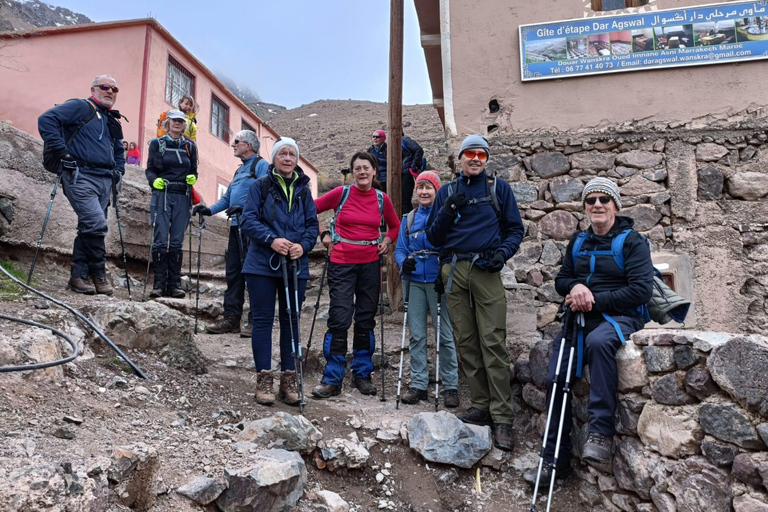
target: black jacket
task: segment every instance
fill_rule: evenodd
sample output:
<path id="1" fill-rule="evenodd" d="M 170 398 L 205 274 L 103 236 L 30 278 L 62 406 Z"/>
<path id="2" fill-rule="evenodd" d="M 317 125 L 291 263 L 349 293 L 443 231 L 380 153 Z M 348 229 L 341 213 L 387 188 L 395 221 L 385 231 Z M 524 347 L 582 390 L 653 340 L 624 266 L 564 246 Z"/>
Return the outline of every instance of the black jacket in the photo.
<path id="1" fill-rule="evenodd" d="M 169 188 L 169 192 L 186 192 L 186 175 L 198 176 L 198 157 L 196 145 L 183 137 L 178 143 L 166 135 L 160 138 L 152 139 L 149 143 L 149 152 L 147 161 L 146 176 L 151 187 L 156 178 L 162 178 L 167 181 L 177 184 Z"/>
<path id="2" fill-rule="evenodd" d="M 420 145 L 408 136 L 403 135 L 402 140 L 402 174 L 408 173 L 411 168 L 416 172 L 420 172 L 424 152 Z"/>

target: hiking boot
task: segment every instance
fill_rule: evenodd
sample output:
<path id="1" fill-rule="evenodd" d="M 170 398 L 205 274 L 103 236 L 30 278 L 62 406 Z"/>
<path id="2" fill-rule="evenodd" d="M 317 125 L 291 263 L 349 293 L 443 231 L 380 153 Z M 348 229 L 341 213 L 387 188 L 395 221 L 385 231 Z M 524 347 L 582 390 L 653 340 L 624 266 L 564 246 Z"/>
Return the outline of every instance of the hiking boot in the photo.
<path id="1" fill-rule="evenodd" d="M 150 298 L 158 298 L 163 296 L 167 285 L 168 261 L 167 252 L 163 250 L 161 251 L 153 251 L 152 253 L 154 276 L 154 280 L 152 289 L 150 293 Z"/>
<path id="2" fill-rule="evenodd" d="M 92 295 L 96 293 L 96 289 L 89 280 L 84 279 L 80 277 L 71 276 L 67 284 L 67 289 L 71 290 L 77 293 Z"/>
<path id="3" fill-rule="evenodd" d="M 95 288 L 97 294 L 112 295 L 113 293 L 113 289 L 106 277 L 106 275 L 101 275 L 92 277 Z"/>
<path id="4" fill-rule="evenodd" d="M 273 389 L 273 378 L 274 376 L 272 372 L 268 370 L 263 370 L 257 373 L 257 387 L 255 397 L 257 404 L 269 406 L 273 405 L 275 401 L 275 395 Z"/>
<path id="5" fill-rule="evenodd" d="M 178 288 L 174 286 L 169 286 L 167 295 L 173 298 L 184 298 L 186 294 L 185 293 L 181 288 Z"/>
<path id="6" fill-rule="evenodd" d="M 446 408 L 457 408 L 460 404 L 458 391 L 459 390 L 455 389 L 444 390 L 444 404 Z"/>
<path id="7" fill-rule="evenodd" d="M 240 330 L 240 338 L 251 338 L 252 336 L 252 324 L 250 323 L 246 323 Z"/>
<path id="8" fill-rule="evenodd" d="M 208 327 L 207 326 L 206 332 L 210 334 L 219 334 L 239 332 L 240 330 L 240 320 L 238 317 L 229 315 L 231 316 L 224 316 L 223 319 Z"/>
<path id="9" fill-rule="evenodd" d="M 512 425 L 504 423 L 505 424 L 496 424 L 493 428 L 493 434 L 494 446 L 501 450 L 511 452 L 514 448 L 514 437 Z"/>
<path id="10" fill-rule="evenodd" d="M 490 426 L 493 422 L 490 413 L 473 407 L 470 407 L 467 411 L 457 414 L 456 417 L 463 422 L 466 423 L 482 426 Z"/>
<path id="11" fill-rule="evenodd" d="M 341 395 L 341 385 L 335 386 L 337 385 L 326 384 L 321 382 L 320 384 L 316 386 L 312 389 L 311 393 L 314 398 L 322 399 L 329 398 L 333 396 Z"/>
<path id="12" fill-rule="evenodd" d="M 370 377 L 355 379 L 354 382 L 354 386 L 358 389 L 361 394 L 366 395 L 372 396 L 377 394 L 377 388 L 373 384 Z"/>
<path id="13" fill-rule="evenodd" d="M 176 250 L 168 252 L 168 296 L 175 298 L 185 298 L 185 293 L 182 288 L 181 281 L 181 269 L 183 258 L 183 252 L 180 250 Z"/>
<path id="14" fill-rule="evenodd" d="M 158 298 L 163 296 L 165 290 L 162 288 L 157 288 L 153 287 L 149 295 L 150 298 Z"/>
<path id="15" fill-rule="evenodd" d="M 550 463 L 544 462 L 539 482 L 539 488 L 549 488 L 553 469 Z M 538 466 L 524 472 L 522 476 L 524 481 L 534 488 L 535 486 L 538 470 Z M 560 468 L 558 468 L 556 472 L 556 481 L 562 481 L 572 474 L 572 469 L 570 465 Z"/>
<path id="16" fill-rule="evenodd" d="M 585 461 L 601 465 L 606 465 L 610 463 L 612 457 L 613 445 L 613 438 L 597 432 L 589 432 L 587 440 L 583 448 L 582 457 Z"/>
<path id="17" fill-rule="evenodd" d="M 300 402 L 300 398 L 298 393 L 297 376 L 296 371 L 289 370 L 281 372 L 278 395 L 287 405 L 298 405 Z"/>
<path id="18" fill-rule="evenodd" d="M 421 390 L 415 387 L 411 387 L 402 395 L 401 402 L 405 404 L 415 404 L 422 400 L 428 400 L 428 394 L 427 390 Z"/>

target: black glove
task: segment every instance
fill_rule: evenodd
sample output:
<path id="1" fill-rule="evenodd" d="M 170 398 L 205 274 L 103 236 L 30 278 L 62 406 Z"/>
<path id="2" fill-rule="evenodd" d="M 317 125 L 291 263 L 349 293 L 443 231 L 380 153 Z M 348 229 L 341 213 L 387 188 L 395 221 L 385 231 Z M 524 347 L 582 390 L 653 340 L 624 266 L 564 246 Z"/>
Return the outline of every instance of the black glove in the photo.
<path id="1" fill-rule="evenodd" d="M 211 210 L 207 207 L 203 205 L 199 204 L 193 207 L 192 211 L 192 215 L 196 215 L 199 214 L 205 216 L 210 216 L 211 214 Z"/>
<path id="2" fill-rule="evenodd" d="M 440 296 L 444 294 L 445 292 L 444 284 L 443 283 L 442 278 L 439 274 L 438 277 L 435 283 L 434 288 L 435 292 Z"/>
<path id="3" fill-rule="evenodd" d="M 463 194 L 456 193 L 450 196 L 449 196 L 443 208 L 450 215 L 455 217 L 458 213 L 460 208 L 461 208 L 467 204 L 468 200 Z"/>
<path id="4" fill-rule="evenodd" d="M 112 170 L 111 173 L 112 181 L 115 185 L 119 184 L 122 179 L 123 175 L 120 171 L 116 170 Z"/>
<path id="5" fill-rule="evenodd" d="M 506 262 L 505 254 L 500 250 L 496 251 L 491 259 L 486 266 L 486 270 L 493 273 L 501 271 Z"/>
<path id="6" fill-rule="evenodd" d="M 227 208 L 225 212 L 228 217 L 232 217 L 232 216 L 241 214 L 243 211 L 243 206 L 229 206 L 231 207 Z"/>
<path id="7" fill-rule="evenodd" d="M 417 264 L 416 260 L 412 257 L 407 257 L 404 261 L 401 269 L 403 274 L 409 275 L 415 272 Z"/>
<path id="8" fill-rule="evenodd" d="M 77 162 L 75 158 L 65 150 L 63 149 L 58 151 L 56 157 L 59 161 L 61 165 L 62 170 L 66 171 L 73 172 L 77 170 Z"/>

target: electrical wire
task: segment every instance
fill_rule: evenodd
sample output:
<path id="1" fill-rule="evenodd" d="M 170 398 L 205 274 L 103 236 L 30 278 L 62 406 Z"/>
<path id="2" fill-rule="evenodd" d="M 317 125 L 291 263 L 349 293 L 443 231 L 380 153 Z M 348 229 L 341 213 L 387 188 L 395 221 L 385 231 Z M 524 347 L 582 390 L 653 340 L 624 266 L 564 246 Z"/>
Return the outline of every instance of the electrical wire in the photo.
<path id="1" fill-rule="evenodd" d="M 68 335 L 59 330 L 44 324 L 6 315 L 0 314 L 0 319 L 3 319 L 32 326 L 51 331 L 55 335 L 60 337 L 67 341 L 71 347 L 72 351 L 71 355 L 65 358 L 50 362 L 39 363 L 13 366 L 0 366 L 0 373 L 7 372 L 38 370 L 65 364 L 73 360 L 79 356 L 79 347 Z"/>

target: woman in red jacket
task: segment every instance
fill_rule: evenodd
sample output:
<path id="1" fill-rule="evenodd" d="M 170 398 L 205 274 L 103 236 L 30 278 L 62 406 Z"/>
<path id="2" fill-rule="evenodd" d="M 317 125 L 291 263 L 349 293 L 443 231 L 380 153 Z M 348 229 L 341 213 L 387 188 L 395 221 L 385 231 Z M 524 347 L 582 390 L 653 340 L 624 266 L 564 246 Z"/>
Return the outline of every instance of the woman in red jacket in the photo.
<path id="1" fill-rule="evenodd" d="M 363 395 L 375 395 L 377 391 L 371 380 L 373 366 L 371 358 L 375 350 L 375 317 L 381 285 L 379 260 L 395 243 L 400 223 L 388 195 L 372 187 L 377 165 L 375 157 L 365 152 L 359 152 L 352 156 L 350 165 L 355 184 L 336 188 L 315 201 L 318 213 L 333 209 L 335 214 L 330 230 L 321 232 L 321 241 L 331 253 L 328 273 L 330 308 L 323 348 L 326 363 L 322 382 L 311 391 L 314 398 L 326 398 L 340 394 L 346 371 L 347 334 L 354 316 L 353 345 L 353 359 L 350 368 L 353 373 L 354 384 Z M 383 216 L 388 230 L 383 237 L 379 230 Z"/>

